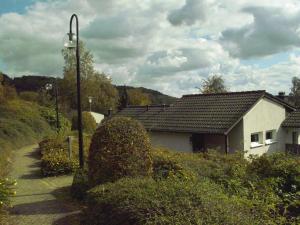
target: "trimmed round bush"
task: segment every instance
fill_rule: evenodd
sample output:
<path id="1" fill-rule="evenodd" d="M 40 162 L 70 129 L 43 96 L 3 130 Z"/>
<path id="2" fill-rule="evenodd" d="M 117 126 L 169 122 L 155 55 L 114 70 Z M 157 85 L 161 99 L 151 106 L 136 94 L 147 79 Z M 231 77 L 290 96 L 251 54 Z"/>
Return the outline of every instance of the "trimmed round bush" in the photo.
<path id="1" fill-rule="evenodd" d="M 83 112 L 82 115 L 82 125 L 84 132 L 89 133 L 94 133 L 95 129 L 96 131 L 97 126 L 96 122 L 94 118 L 91 114 L 90 112 Z M 72 128 L 73 130 L 77 130 L 78 128 L 78 118 L 77 114 L 75 114 L 72 119 Z"/>
<path id="2" fill-rule="evenodd" d="M 147 176 L 151 175 L 152 171 L 151 147 L 149 138 L 145 129 L 139 122 L 129 118 L 121 117 L 115 117 L 109 120 L 108 120 L 98 127 L 98 128 L 93 136 L 90 147 L 88 164 L 89 168 L 89 182 L 91 186 L 93 186 L 107 182 L 112 182 L 124 177 L 130 177 Z"/>

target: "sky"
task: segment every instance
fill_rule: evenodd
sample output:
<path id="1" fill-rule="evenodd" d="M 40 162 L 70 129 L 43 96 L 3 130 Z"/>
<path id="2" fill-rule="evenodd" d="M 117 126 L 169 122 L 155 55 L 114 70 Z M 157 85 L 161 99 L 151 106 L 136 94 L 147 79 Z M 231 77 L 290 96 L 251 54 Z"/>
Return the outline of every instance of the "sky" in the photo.
<path id="1" fill-rule="evenodd" d="M 110 76 L 114 84 L 140 86 L 157 90 L 167 94 L 179 97 L 184 94 L 197 93 L 202 80 L 213 75 L 222 75 L 226 84 L 231 91 L 265 90 L 273 94 L 283 91 L 289 94 L 292 76 L 300 76 L 300 7 L 299 0 L 162 0 L 6 0 L 0 0 L 0 71 L 15 77 L 25 75 L 41 75 L 62 77 L 64 61 L 61 52 L 63 45 L 63 41 L 68 30 L 70 16 L 75 13 L 79 16 L 80 38 L 93 55 L 96 69 Z"/>

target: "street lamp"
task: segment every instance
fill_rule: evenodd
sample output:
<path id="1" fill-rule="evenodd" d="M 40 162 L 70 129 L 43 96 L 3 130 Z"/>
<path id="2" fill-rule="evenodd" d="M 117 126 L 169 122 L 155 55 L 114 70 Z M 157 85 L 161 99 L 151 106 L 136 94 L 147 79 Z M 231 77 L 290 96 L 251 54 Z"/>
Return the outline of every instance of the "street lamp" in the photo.
<path id="1" fill-rule="evenodd" d="M 78 134 L 79 148 L 79 162 L 80 168 L 84 168 L 83 149 L 83 140 L 82 121 L 81 100 L 81 90 L 80 79 L 81 81 L 80 74 L 80 64 L 79 43 L 79 27 L 78 16 L 75 14 L 73 14 L 70 19 L 70 24 L 67 43 L 65 41 L 64 46 L 69 49 L 76 49 L 76 61 L 77 81 L 77 99 L 78 123 L 78 128 L 79 136 Z M 76 21 L 76 33 L 75 35 L 72 31 L 72 24 L 74 17 Z"/>
<path id="2" fill-rule="evenodd" d="M 57 132 L 59 132 L 60 125 L 59 118 L 58 103 L 58 90 L 57 81 L 55 78 L 54 86 L 52 83 L 48 83 L 45 85 L 45 89 L 48 90 L 53 90 L 54 88 L 55 94 L 55 104 L 56 118 L 56 122 Z"/>
<path id="3" fill-rule="evenodd" d="M 90 108 L 90 112 L 92 112 L 92 103 L 93 97 L 92 96 L 88 96 L 88 99 Z"/>

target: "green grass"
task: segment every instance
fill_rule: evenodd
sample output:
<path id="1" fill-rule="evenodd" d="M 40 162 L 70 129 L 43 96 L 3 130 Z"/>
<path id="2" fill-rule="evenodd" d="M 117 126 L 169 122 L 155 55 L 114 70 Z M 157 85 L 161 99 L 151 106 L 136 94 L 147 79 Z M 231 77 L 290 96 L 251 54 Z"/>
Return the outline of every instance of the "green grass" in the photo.
<path id="1" fill-rule="evenodd" d="M 9 190 L 9 185 L 5 185 L 10 182 L 7 178 L 9 174 L 11 167 L 11 163 L 13 159 L 13 150 L 32 143 L 36 142 L 45 136 L 54 133 L 50 126 L 47 122 L 41 115 L 40 106 L 34 103 L 16 99 L 1 103 L 0 108 L 0 182 L 2 185 L 0 188 L 0 195 L 2 204 L 0 204 L 0 224 L 6 219 L 6 215 L 5 210 L 9 204 L 9 196 L 11 192 Z"/>

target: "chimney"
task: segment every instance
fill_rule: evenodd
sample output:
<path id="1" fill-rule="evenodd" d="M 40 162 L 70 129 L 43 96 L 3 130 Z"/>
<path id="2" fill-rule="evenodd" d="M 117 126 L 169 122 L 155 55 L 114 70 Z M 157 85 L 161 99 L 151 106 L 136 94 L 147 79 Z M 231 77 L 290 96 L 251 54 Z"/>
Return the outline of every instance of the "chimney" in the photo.
<path id="1" fill-rule="evenodd" d="M 281 92 L 283 91 L 279 92 L 278 91 L 278 96 L 277 97 L 283 100 L 285 99 L 285 92 Z"/>

